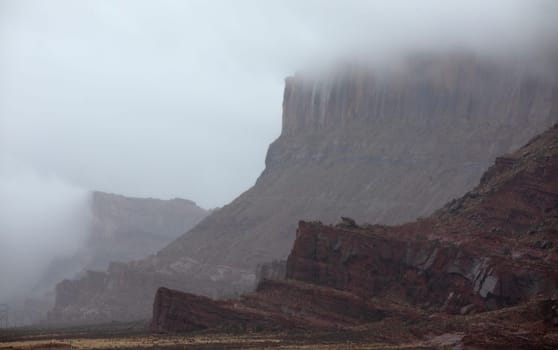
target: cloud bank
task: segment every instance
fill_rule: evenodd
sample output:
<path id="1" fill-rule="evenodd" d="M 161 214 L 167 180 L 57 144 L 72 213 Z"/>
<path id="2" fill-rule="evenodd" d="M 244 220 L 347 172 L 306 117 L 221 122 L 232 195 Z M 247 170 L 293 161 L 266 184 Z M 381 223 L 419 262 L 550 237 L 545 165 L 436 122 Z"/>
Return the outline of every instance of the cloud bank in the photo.
<path id="1" fill-rule="evenodd" d="M 31 168 L 22 165 L 12 160 L 0 159 L 0 279 L 0 302 L 32 295 L 34 288 L 52 262 L 58 259 L 72 256 L 82 247 L 87 237 L 90 219 L 89 206 L 89 192 L 69 184 L 52 174 L 42 174 Z"/>
<path id="2" fill-rule="evenodd" d="M 253 184 L 263 167 L 267 145 L 279 135 L 283 78 L 295 71 L 349 57 L 387 62 L 406 50 L 439 50 L 462 48 L 502 57 L 546 52 L 556 46 L 558 3 L 554 0 L 395 0 L 385 1 L 363 0 L 254 0 L 222 1 L 194 0 L 185 1 L 109 0 L 84 1 L 62 0 L 3 0 L 0 4 L 0 150 L 41 169 L 53 171 L 84 188 L 137 196 L 150 196 L 163 198 L 182 197 L 194 200 L 206 207 L 222 206 Z"/>

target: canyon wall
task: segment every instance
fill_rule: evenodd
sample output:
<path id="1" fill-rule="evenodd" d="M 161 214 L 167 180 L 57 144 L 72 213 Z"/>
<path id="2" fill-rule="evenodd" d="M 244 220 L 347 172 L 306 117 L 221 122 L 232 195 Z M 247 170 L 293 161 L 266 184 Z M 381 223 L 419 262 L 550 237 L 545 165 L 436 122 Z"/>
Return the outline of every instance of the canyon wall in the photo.
<path id="1" fill-rule="evenodd" d="M 386 69 L 372 69 L 359 65 L 347 65 L 322 74 L 298 74 L 286 80 L 283 105 L 283 127 L 280 137 L 270 145 L 266 159 L 266 167 L 253 187 L 229 204 L 211 214 L 192 229 L 152 257 L 122 266 L 118 273 L 108 270 L 103 283 L 94 294 L 88 288 L 87 278 L 71 282 L 82 303 L 68 303 L 63 300 L 65 285 L 60 285 L 54 317 L 80 320 L 87 319 L 83 315 L 103 309 L 103 318 L 122 320 L 130 318 L 117 310 L 132 310 L 135 317 L 151 315 L 151 296 L 161 286 L 217 297 L 252 288 L 255 280 L 254 271 L 258 264 L 285 258 L 292 247 L 298 220 L 318 220 L 330 225 L 343 215 L 349 215 L 360 223 L 396 224 L 431 214 L 436 209 L 474 187 L 496 156 L 510 152 L 558 120 L 558 86 L 555 74 L 541 74 L 518 64 L 493 62 L 465 54 L 414 56 Z M 78 295 L 94 295 L 90 298 L 82 298 Z M 122 276 L 143 276 L 138 279 Z"/>
<path id="2" fill-rule="evenodd" d="M 189 233 L 161 251 L 161 255 L 188 256 L 208 262 L 252 268 L 259 262 L 285 258 L 293 242 L 296 223 L 300 219 L 335 223 L 341 215 L 349 215 L 359 222 L 397 224 L 428 215 L 451 199 L 461 196 L 477 184 L 483 171 L 500 155 L 516 150 L 531 137 L 551 126 L 557 118 L 553 111 L 558 109 L 558 85 L 553 77 L 536 75 L 518 66 L 510 67 L 482 60 L 473 56 L 452 55 L 411 60 L 397 69 L 379 72 L 358 66 L 348 66 L 317 76 L 300 74 L 286 79 L 283 107 L 283 127 L 281 135 L 269 148 L 264 171 L 253 187 L 220 211 L 213 214 Z"/>
<path id="3" fill-rule="evenodd" d="M 106 270 L 111 262 L 125 262 L 142 258 L 154 253 L 193 227 L 208 214 L 206 210 L 197 206 L 193 201 L 182 199 L 163 200 L 151 198 L 136 198 L 96 191 L 91 192 L 89 232 L 83 247 L 73 256 L 55 260 L 48 268 L 41 283 L 41 289 L 52 289 L 61 278 L 69 278 L 78 271 L 84 272 L 88 270 Z"/>
<path id="4" fill-rule="evenodd" d="M 170 242 L 183 234 L 193 227 L 206 216 L 209 212 L 198 206 L 193 201 L 177 198 L 169 200 L 163 200 L 151 198 L 134 198 L 100 192 L 93 192 L 92 199 L 92 232 L 87 245 L 87 257 L 89 261 L 85 267 L 92 270 L 103 270 L 107 268 L 110 262 L 117 261 L 125 262 L 143 257 L 155 253 Z"/>
<path id="5" fill-rule="evenodd" d="M 471 332 L 470 326 L 461 324 L 452 315 L 481 314 L 491 310 L 509 308 L 508 316 L 525 317 L 524 310 L 515 306 L 537 303 L 542 311 L 530 311 L 522 327 L 535 327 L 539 333 L 548 325 L 555 326 L 555 307 L 558 291 L 558 124 L 510 156 L 498 159 L 482 178 L 480 184 L 464 196 L 450 203 L 429 217 L 399 226 L 369 225 L 360 226 L 347 220 L 335 226 L 300 221 L 295 242 L 288 259 L 285 280 L 262 280 L 255 292 L 233 300 L 216 302 L 168 290 L 159 290 L 155 298 L 151 328 L 155 331 L 187 331 L 206 328 L 245 329 L 352 329 L 380 321 L 388 317 L 408 322 L 398 330 L 403 333 L 409 322 L 422 322 L 429 325 L 421 333 L 440 332 L 434 321 L 441 313 L 446 324 L 456 322 L 452 332 Z M 487 319 L 503 314 L 488 313 Z M 513 323 L 505 326 L 517 331 Z M 224 314 L 211 311 L 218 307 Z M 544 331 L 556 333 L 556 327 Z M 535 333 L 525 332 L 530 337 L 536 337 Z"/>
<path id="6" fill-rule="evenodd" d="M 189 200 L 181 199 L 164 200 L 149 198 L 136 198 L 94 191 L 90 196 L 87 220 L 88 232 L 82 247 L 74 255 L 55 259 L 49 264 L 28 294 L 14 300 L 10 305 L 12 319 L 25 319 L 25 323 L 43 321 L 55 303 L 55 298 L 71 302 L 73 293 L 77 293 L 76 289 L 66 288 L 60 296 L 55 296 L 55 285 L 62 280 L 69 278 L 82 278 L 88 281 L 87 288 L 97 291 L 93 286 L 97 285 L 101 272 L 91 272 L 95 270 L 105 270 L 119 265 L 116 261 L 126 262 L 153 254 L 170 242 L 187 231 L 205 217 L 209 212 Z M 82 296 L 86 298 L 92 294 L 87 293 Z M 67 280 L 60 285 L 67 286 Z"/>

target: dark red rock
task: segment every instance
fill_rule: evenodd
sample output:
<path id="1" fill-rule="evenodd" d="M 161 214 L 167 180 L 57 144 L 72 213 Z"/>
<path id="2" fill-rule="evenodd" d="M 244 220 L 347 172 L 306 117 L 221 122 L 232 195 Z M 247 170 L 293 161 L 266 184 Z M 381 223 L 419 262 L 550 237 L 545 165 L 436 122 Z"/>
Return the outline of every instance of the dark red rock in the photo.
<path id="1" fill-rule="evenodd" d="M 391 313 L 386 306 L 380 307 L 371 302 L 350 293 L 330 288 L 326 288 L 294 281 L 263 280 L 259 285 L 256 292 L 245 295 L 236 300 L 217 301 L 204 297 L 163 288 L 157 291 L 153 307 L 153 315 L 150 328 L 156 332 L 181 332 L 212 328 L 216 328 L 228 331 L 233 330 L 248 330 L 323 329 L 334 330 L 348 328 L 363 323 L 378 321 Z"/>
<path id="2" fill-rule="evenodd" d="M 177 291 L 166 288 L 158 288 L 153 307 L 153 317 L 150 327 L 152 331 L 190 331 L 209 328 L 218 326 L 223 327 L 230 323 L 235 328 L 246 329 L 248 323 L 257 323 L 259 316 L 246 312 L 236 311 L 224 302 L 217 302 L 205 297 Z"/>
<path id="3" fill-rule="evenodd" d="M 459 312 L 465 305 L 474 304 L 485 310 L 524 302 L 537 295 L 551 296 L 558 288 L 558 269 L 555 263 L 556 249 L 532 249 L 537 231 L 547 223 L 555 227 L 555 220 L 558 216 L 558 127 L 555 126 L 512 155 L 498 159 L 475 189 L 460 199 L 454 201 L 429 218 L 400 226 L 351 229 L 304 222 L 299 223 L 296 240 L 287 265 L 287 278 L 349 291 L 365 297 L 399 293 L 412 303 L 426 303 L 436 305 L 449 312 Z M 558 237 L 546 235 L 549 248 Z"/>
<path id="4" fill-rule="evenodd" d="M 558 300 L 552 299 L 547 299 L 539 302 L 540 310 L 541 314 L 543 315 L 544 321 L 548 324 L 552 326 L 558 326 Z"/>
<path id="5" fill-rule="evenodd" d="M 448 314 L 467 314 L 524 304 L 541 297 L 550 298 L 558 292 L 557 248 L 537 248 L 536 241 L 556 242 L 555 228 L 558 217 L 558 124 L 510 156 L 498 160 L 475 189 L 463 197 L 450 203 L 429 218 L 398 226 L 371 225 L 360 227 L 355 224 L 331 226 L 315 222 L 299 222 L 295 243 L 287 261 L 286 281 L 263 280 L 255 292 L 234 301 L 216 301 L 175 292 L 175 297 L 167 297 L 168 290 L 158 293 L 154 307 L 154 330 L 189 330 L 199 326 L 212 327 L 234 324 L 241 328 L 315 328 L 328 329 L 347 328 L 381 320 L 386 316 L 415 319 L 437 312 Z M 556 303 L 544 304 L 530 314 L 553 325 L 556 318 Z M 389 305 L 394 299 L 400 307 Z"/>
<path id="6" fill-rule="evenodd" d="M 81 319 L 100 314 L 107 320 L 127 321 L 148 316 L 153 295 L 158 287 L 183 288 L 189 292 L 214 297 L 221 297 L 247 291 L 254 287 L 256 266 L 269 261 L 286 259 L 293 245 L 298 220 L 318 220 L 332 225 L 344 214 L 359 222 L 398 224 L 431 214 L 449 200 L 460 196 L 477 184 L 482 173 L 498 156 L 512 151 L 558 120 L 558 82 L 554 74 L 538 75 L 521 65 L 496 62 L 463 53 L 441 54 L 403 59 L 395 70 L 376 70 L 370 67 L 350 65 L 317 75 L 301 73 L 286 79 L 283 104 L 281 136 L 270 145 L 265 162 L 265 169 L 252 188 L 221 209 L 214 211 L 194 228 L 158 252 L 157 256 L 126 264 L 126 273 L 108 271 L 102 292 L 94 292 L 81 287 L 78 302 L 57 309 L 63 319 Z M 487 229 L 497 228 L 506 217 L 498 217 L 499 199 L 495 206 L 486 202 L 488 212 L 477 212 L 481 223 L 488 223 L 486 217 L 493 209 L 495 221 Z M 531 220 L 520 206 L 513 214 L 516 221 Z M 457 213 L 463 205 L 457 200 L 453 209 Z M 514 167 L 503 160 L 501 166 Z"/>

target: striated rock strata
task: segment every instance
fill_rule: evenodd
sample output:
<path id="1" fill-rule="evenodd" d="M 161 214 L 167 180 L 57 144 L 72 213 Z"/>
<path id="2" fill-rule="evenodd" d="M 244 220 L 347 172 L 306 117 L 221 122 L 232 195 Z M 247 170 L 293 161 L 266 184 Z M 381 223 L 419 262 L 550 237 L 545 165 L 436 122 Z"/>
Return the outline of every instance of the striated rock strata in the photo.
<path id="1" fill-rule="evenodd" d="M 210 328 L 228 331 L 233 330 L 247 331 L 296 329 L 335 330 L 341 327 L 350 327 L 366 322 L 372 322 L 381 320 L 394 311 L 387 305 L 379 306 L 347 292 L 307 284 L 295 281 L 263 280 L 258 286 L 256 292 L 244 296 L 236 301 L 214 301 L 208 298 L 160 287 L 155 296 L 151 326 L 152 331 L 177 332 L 191 331 Z"/>
<path id="2" fill-rule="evenodd" d="M 186 331 L 203 328 L 306 329 L 373 329 L 378 321 L 397 323 L 401 334 L 408 332 L 423 340 L 451 329 L 461 345 L 487 347 L 503 344 L 522 347 L 552 348 L 558 344 L 557 312 L 558 276 L 558 124 L 513 154 L 496 160 L 495 164 L 485 173 L 479 185 L 462 197 L 450 203 L 427 218 L 397 226 L 367 225 L 347 225 L 347 218 L 341 225 L 331 226 L 316 222 L 299 222 L 296 240 L 287 261 L 287 279 L 283 281 L 263 280 L 255 292 L 234 300 L 217 302 L 167 290 L 160 290 L 156 295 L 151 326 L 154 331 Z M 226 311 L 224 318 L 211 312 L 217 307 Z M 439 341 L 438 337 L 429 340 Z"/>
<path id="3" fill-rule="evenodd" d="M 464 54 L 442 56 L 416 56 L 388 70 L 373 70 L 358 66 L 347 66 L 322 75 L 298 74 L 286 80 L 283 104 L 283 127 L 280 137 L 270 145 L 266 160 L 266 167 L 254 186 L 225 207 L 214 212 L 184 235 L 152 257 L 122 267 L 122 272 L 107 272 L 105 288 L 97 294 L 87 290 L 87 280 L 78 281 L 84 303 L 58 305 L 55 312 L 66 319 L 81 318 L 84 311 L 107 310 L 100 313 L 109 319 L 124 320 L 132 316 L 149 316 L 151 300 L 144 297 L 162 286 L 217 297 L 252 288 L 255 279 L 254 272 L 256 265 L 270 261 L 285 259 L 295 238 L 296 222 L 300 219 L 333 223 L 340 215 L 350 215 L 358 222 L 394 224 L 428 215 L 451 199 L 462 195 L 477 183 L 482 173 L 498 155 L 510 152 L 558 120 L 558 86 L 554 75 L 534 73 L 518 65 L 499 64 Z M 128 295 L 125 300 L 114 295 Z"/>
<path id="4" fill-rule="evenodd" d="M 56 282 L 65 277 L 69 277 L 81 270 L 105 270 L 111 262 L 119 261 L 124 262 L 141 258 L 154 253 L 190 229 L 210 213 L 206 210 L 199 207 L 193 201 L 177 198 L 170 200 L 163 200 L 151 198 L 136 198 L 96 191 L 90 194 L 90 219 L 88 236 L 83 248 L 74 256 L 54 261 L 45 273 L 44 279 L 48 288 L 53 288 Z"/>
<path id="5" fill-rule="evenodd" d="M 123 272 L 124 261 L 142 258 L 155 252 L 191 228 L 209 213 L 190 200 L 180 199 L 164 200 L 149 198 L 135 198 L 95 191 L 91 196 L 91 219 L 90 232 L 85 246 L 76 256 L 63 260 L 58 260 L 50 266 L 44 280 L 53 281 L 55 277 L 61 278 L 68 277 L 68 271 L 83 270 L 80 280 L 64 280 L 56 286 L 55 311 L 65 307 L 68 312 L 81 320 L 94 321 L 100 319 L 100 315 L 106 315 L 102 308 L 73 309 L 72 305 L 91 304 L 95 305 L 97 301 L 96 295 L 106 290 L 113 290 L 126 281 L 137 281 L 141 284 L 147 274 L 136 274 Z M 49 314 L 50 320 L 56 322 L 66 322 L 67 318 L 56 311 Z M 133 313 L 129 315 L 125 309 L 121 309 L 117 312 L 130 317 L 137 317 Z M 126 295 L 116 293 L 113 300 L 126 299 Z M 108 274 L 115 276 L 110 282 L 106 278 Z M 53 288 L 56 282 L 50 282 L 47 287 Z M 151 297 L 152 293 L 147 292 L 144 297 Z M 108 269 L 107 273 L 95 270 Z"/>
<path id="6" fill-rule="evenodd" d="M 163 200 L 151 198 L 134 198 L 96 191 L 92 193 L 92 224 L 91 233 L 85 254 L 88 260 L 87 269 L 97 270 L 106 269 L 111 261 L 128 261 L 142 258 L 157 251 L 193 227 L 210 212 L 198 206 L 193 201 L 177 198 L 169 200 Z"/>

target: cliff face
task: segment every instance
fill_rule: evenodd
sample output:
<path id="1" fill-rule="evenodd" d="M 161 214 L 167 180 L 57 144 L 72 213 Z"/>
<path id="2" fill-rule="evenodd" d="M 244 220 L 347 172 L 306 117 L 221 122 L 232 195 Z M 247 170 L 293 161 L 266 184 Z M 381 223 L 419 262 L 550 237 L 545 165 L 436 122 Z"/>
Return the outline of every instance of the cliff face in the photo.
<path id="1" fill-rule="evenodd" d="M 557 248 L 558 227 L 558 125 L 534 139 L 514 154 L 497 158 L 494 164 L 483 176 L 480 184 L 461 198 L 451 202 L 428 218 L 400 226 L 379 226 L 351 227 L 345 224 L 336 227 L 300 222 L 295 243 L 287 263 L 287 278 L 347 291 L 363 297 L 395 295 L 414 305 L 426 305 L 452 313 L 459 313 L 463 310 L 483 311 L 517 304 L 541 295 L 551 298 L 558 290 Z"/>
<path id="2" fill-rule="evenodd" d="M 162 251 L 163 255 L 186 255 L 209 262 L 250 268 L 260 262 L 285 258 L 294 239 L 295 223 L 300 219 L 309 219 L 332 223 L 347 212 L 359 222 L 391 224 L 400 223 L 428 215 L 451 199 L 461 196 L 478 182 L 482 173 L 496 157 L 518 148 L 531 137 L 551 126 L 557 117 L 551 110 L 558 108 L 558 85 L 555 80 L 534 75 L 517 67 L 510 68 L 479 60 L 474 57 L 456 55 L 448 57 L 417 58 L 387 72 L 375 72 L 356 66 L 342 68 L 334 72 L 316 77 L 298 75 L 287 79 L 284 96 L 282 135 L 270 146 L 266 160 L 266 168 L 255 186 Z"/>
<path id="3" fill-rule="evenodd" d="M 448 331 L 461 334 L 461 345 L 484 345 L 498 343 L 517 346 L 513 337 L 521 333 L 517 340 L 526 345 L 543 344 L 546 349 L 558 345 L 556 309 L 558 289 L 558 124 L 513 154 L 499 159 L 485 174 L 477 187 L 425 219 L 398 226 L 371 225 L 359 226 L 347 219 L 335 226 L 304 222 L 299 223 L 296 240 L 288 258 L 286 281 L 262 281 L 255 292 L 235 300 L 216 302 L 199 299 L 194 306 L 191 297 L 166 290 L 157 293 L 153 309 L 152 329 L 156 331 L 191 331 L 190 322 L 197 322 L 197 328 L 236 328 L 275 329 L 279 328 L 362 329 L 375 329 L 375 323 L 388 317 L 397 324 L 399 334 L 410 332 L 422 339 Z M 208 310 L 218 304 L 219 308 L 227 310 L 227 317 L 191 313 L 185 310 Z M 169 310 L 174 310 L 176 323 L 164 316 Z M 382 323 L 380 327 L 384 333 L 390 323 Z M 175 298 L 173 302 L 164 296 L 174 293 Z M 491 340 L 483 335 L 489 327 Z M 505 309 L 497 313 L 486 312 L 494 309 Z M 408 325 L 417 324 L 413 332 Z"/>
<path id="4" fill-rule="evenodd" d="M 358 129 L 358 125 L 379 126 L 387 124 L 403 126 L 414 131 L 427 129 L 432 131 L 444 128 L 458 129 L 462 132 L 493 124 L 507 126 L 528 125 L 538 119 L 538 113 L 547 114 L 552 107 L 549 103 L 556 91 L 552 89 L 552 79 L 537 77 L 533 71 L 519 65 L 510 63 L 506 66 L 464 54 L 444 56 L 414 56 L 381 70 L 368 70 L 359 65 L 343 66 L 328 75 L 310 75 L 300 74 L 287 78 L 283 106 L 283 136 L 294 136 L 323 130 Z"/>
<path id="5" fill-rule="evenodd" d="M 195 260 L 187 258 L 178 259 L 171 261 L 153 255 L 143 259 L 126 263 L 111 263 L 106 271 L 102 272 L 90 271 L 80 278 L 75 280 L 65 280 L 57 284 L 55 305 L 48 315 L 48 320 L 53 323 L 100 323 L 114 321 L 127 321 L 145 319 L 149 317 L 153 296 L 159 287 L 182 289 L 186 286 L 191 286 L 192 290 L 199 291 L 207 295 L 228 295 L 237 294 L 254 284 L 254 274 L 241 269 L 225 266 L 203 264 Z"/>
<path id="6" fill-rule="evenodd" d="M 134 198 L 95 191 L 91 197 L 91 219 L 90 232 L 86 245 L 75 257 L 57 262 L 51 266 L 48 273 L 53 275 L 47 279 L 51 282 L 54 276 L 65 276 L 62 272 L 68 270 L 68 266 L 72 266 L 73 272 L 77 269 L 84 271 L 80 279 L 83 283 L 70 280 L 65 280 L 56 286 L 55 309 L 64 308 L 77 304 L 96 303 L 95 296 L 107 288 L 104 272 L 94 271 L 107 269 L 120 278 L 124 278 L 130 281 L 135 280 L 128 275 L 122 276 L 118 268 L 123 265 L 115 261 L 128 261 L 141 258 L 154 253 L 165 245 L 191 228 L 209 213 L 191 201 L 183 199 L 162 200 L 150 198 Z M 83 314 L 82 321 L 95 321 L 100 310 L 88 311 L 80 309 L 76 313 Z M 50 311 L 50 319 L 57 322 L 66 322 L 65 316 L 57 317 Z M 117 278 L 111 285 L 119 283 Z M 128 314 L 125 310 L 120 310 L 121 313 Z M 134 275 L 137 280 L 142 276 Z M 50 288 L 55 286 L 51 283 Z"/>
<path id="7" fill-rule="evenodd" d="M 60 280 L 81 274 L 87 283 L 81 287 L 68 281 L 63 282 L 58 288 L 60 292 L 56 297 L 57 302 L 68 304 L 79 301 L 73 297 L 79 295 L 87 301 L 92 294 L 99 292 L 103 273 L 99 272 L 86 272 L 90 270 L 105 270 L 112 261 L 128 261 L 144 257 L 155 252 L 191 228 L 209 213 L 205 210 L 199 207 L 192 201 L 182 199 L 164 200 L 148 198 L 134 198 L 95 191 L 91 193 L 89 202 L 88 235 L 83 247 L 72 256 L 54 260 L 47 268 L 33 289 L 33 298 L 13 304 L 11 309 L 20 314 L 33 314 L 36 320 L 44 319 L 54 303 L 54 288 Z M 81 294 L 85 289 L 89 292 Z"/>
<path id="8" fill-rule="evenodd" d="M 123 262 L 141 258 L 156 252 L 170 242 L 190 229 L 207 215 L 207 211 L 197 206 L 194 202 L 182 199 L 164 200 L 149 198 L 134 198 L 95 191 L 91 193 L 89 233 L 83 248 L 74 256 L 54 261 L 45 273 L 43 289 L 52 289 L 60 279 L 69 277 L 80 271 L 93 270 L 105 270 L 111 262 L 119 261 Z"/>
<path id="9" fill-rule="evenodd" d="M 133 198 L 100 192 L 92 192 L 92 221 L 91 235 L 88 242 L 86 255 L 88 262 L 85 268 L 92 270 L 105 270 L 111 261 L 128 261 L 141 258 L 154 253 L 176 238 L 188 231 L 209 213 L 191 201 L 182 199 L 163 200 L 148 198 Z"/>
<path id="10" fill-rule="evenodd" d="M 537 75 L 515 65 L 509 66 L 488 62 L 464 54 L 435 57 L 415 57 L 387 71 L 376 71 L 357 66 L 348 66 L 318 77 L 301 74 L 287 79 L 283 105 L 283 129 L 280 137 L 270 145 L 266 160 L 266 168 L 253 187 L 226 206 L 210 215 L 187 233 L 159 252 L 157 256 L 128 266 L 129 274 L 148 274 L 162 286 L 180 289 L 214 297 L 250 288 L 254 281 L 254 270 L 257 264 L 286 258 L 295 238 L 296 222 L 301 219 L 333 223 L 339 216 L 348 214 L 359 222 L 393 224 L 428 215 L 448 201 L 463 194 L 477 183 L 482 173 L 498 155 L 508 153 L 557 121 L 558 85 L 554 77 Z M 121 294 L 136 295 L 134 284 L 122 281 Z M 112 292 L 105 290 L 97 297 L 107 305 L 113 302 Z M 150 301 L 142 300 L 144 306 L 136 315 L 148 315 Z M 106 309 L 131 308 L 126 303 Z M 149 290 L 154 293 L 158 286 L 149 283 Z M 117 311 L 110 318 L 123 319 Z M 118 278 L 109 273 L 107 280 Z M 62 315 L 66 308 L 58 308 Z"/>

